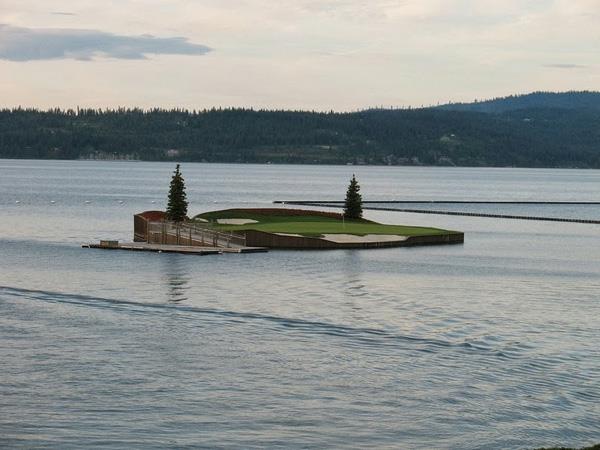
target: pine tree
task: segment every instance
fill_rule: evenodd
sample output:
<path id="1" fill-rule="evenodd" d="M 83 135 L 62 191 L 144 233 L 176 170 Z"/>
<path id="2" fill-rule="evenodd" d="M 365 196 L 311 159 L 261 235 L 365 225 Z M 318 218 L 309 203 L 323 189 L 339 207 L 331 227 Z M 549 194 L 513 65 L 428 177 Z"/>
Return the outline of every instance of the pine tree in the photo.
<path id="1" fill-rule="evenodd" d="M 187 211 L 188 203 L 186 199 L 185 185 L 184 180 L 180 172 L 180 165 L 178 164 L 171 180 L 168 198 L 168 203 L 166 212 L 168 220 L 177 222 L 181 222 L 185 220 L 187 216 Z"/>
<path id="2" fill-rule="evenodd" d="M 348 187 L 346 195 L 344 213 L 344 217 L 350 219 L 358 219 L 362 218 L 362 198 L 360 192 L 360 187 L 356 179 L 354 173 Z"/>

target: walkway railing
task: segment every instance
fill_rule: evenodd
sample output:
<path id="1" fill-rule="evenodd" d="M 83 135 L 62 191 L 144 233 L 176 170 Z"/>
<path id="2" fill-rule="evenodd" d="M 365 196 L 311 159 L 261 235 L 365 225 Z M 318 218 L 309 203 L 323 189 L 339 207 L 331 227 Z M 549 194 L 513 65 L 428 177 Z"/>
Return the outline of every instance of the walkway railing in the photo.
<path id="1" fill-rule="evenodd" d="M 199 246 L 205 246 L 231 248 L 246 247 L 246 239 L 244 235 L 219 231 L 211 228 L 209 224 L 203 225 L 188 222 L 178 223 L 165 221 L 163 222 L 148 222 L 147 233 L 147 243 Z"/>

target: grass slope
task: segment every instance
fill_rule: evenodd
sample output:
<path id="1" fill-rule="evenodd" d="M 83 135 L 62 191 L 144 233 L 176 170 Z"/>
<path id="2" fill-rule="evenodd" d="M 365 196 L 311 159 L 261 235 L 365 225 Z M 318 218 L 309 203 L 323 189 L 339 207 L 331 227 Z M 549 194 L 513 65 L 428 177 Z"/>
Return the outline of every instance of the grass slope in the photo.
<path id="1" fill-rule="evenodd" d="M 254 230 L 272 233 L 285 233 L 316 237 L 326 234 L 347 234 L 358 235 L 377 234 L 411 236 L 438 235 L 451 233 L 450 231 L 434 228 L 419 227 L 396 225 L 387 225 L 365 220 L 342 220 L 332 217 L 305 215 L 307 216 L 289 215 L 265 215 L 246 210 L 225 210 L 204 213 L 195 216 L 193 220 L 200 219 L 207 220 L 215 229 L 226 231 L 237 231 Z M 216 224 L 217 219 L 246 219 L 255 220 L 259 223 L 240 225 Z"/>

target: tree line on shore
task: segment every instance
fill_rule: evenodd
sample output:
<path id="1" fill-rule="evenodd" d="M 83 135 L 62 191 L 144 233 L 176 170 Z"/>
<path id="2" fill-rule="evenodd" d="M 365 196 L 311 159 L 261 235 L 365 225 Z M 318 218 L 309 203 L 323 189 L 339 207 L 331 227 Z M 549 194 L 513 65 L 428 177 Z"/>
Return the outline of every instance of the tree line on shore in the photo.
<path id="1" fill-rule="evenodd" d="M 45 111 L 21 108 L 0 110 L 0 158 L 67 159 L 123 159 L 258 163 L 432 165 L 600 168 L 600 110 L 587 108 L 573 109 L 543 107 L 492 113 L 448 110 L 440 108 L 404 109 L 375 109 L 349 113 L 236 109 L 215 109 L 199 111 L 154 109 L 150 110 L 132 109 L 99 110 L 95 109 L 62 110 L 54 109 Z"/>

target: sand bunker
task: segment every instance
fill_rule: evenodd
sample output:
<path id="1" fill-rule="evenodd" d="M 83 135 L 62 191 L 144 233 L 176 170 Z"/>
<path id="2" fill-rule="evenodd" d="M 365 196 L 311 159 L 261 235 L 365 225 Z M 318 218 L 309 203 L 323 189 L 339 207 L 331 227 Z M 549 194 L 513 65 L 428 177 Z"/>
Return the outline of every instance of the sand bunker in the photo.
<path id="1" fill-rule="evenodd" d="M 350 243 L 385 242 L 393 242 L 404 241 L 409 237 L 398 235 L 388 235 L 370 234 L 362 236 L 346 234 L 324 234 L 322 238 L 329 241 L 339 243 Z"/>
<path id="2" fill-rule="evenodd" d="M 409 237 L 398 235 L 385 235 L 371 234 L 362 236 L 347 234 L 324 234 L 318 238 L 337 243 L 360 243 L 383 242 L 397 242 L 404 241 Z M 274 233 L 281 236 L 300 237 L 308 237 L 299 234 L 285 233 Z"/>
<path id="3" fill-rule="evenodd" d="M 250 219 L 232 218 L 228 219 L 217 219 L 217 223 L 221 224 L 234 225 L 242 225 L 249 224 L 258 223 L 258 221 Z"/>

